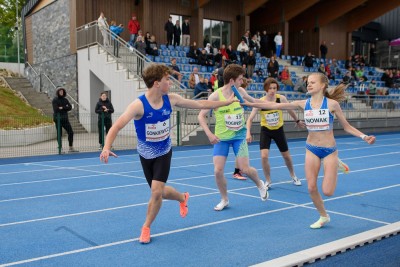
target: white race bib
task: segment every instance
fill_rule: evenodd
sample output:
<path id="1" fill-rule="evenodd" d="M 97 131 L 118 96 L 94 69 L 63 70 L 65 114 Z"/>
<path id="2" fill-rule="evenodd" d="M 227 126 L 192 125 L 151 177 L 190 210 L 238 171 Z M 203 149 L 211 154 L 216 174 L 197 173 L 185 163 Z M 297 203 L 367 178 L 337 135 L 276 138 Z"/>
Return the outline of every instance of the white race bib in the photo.
<path id="1" fill-rule="evenodd" d="M 328 130 L 330 129 L 329 118 L 329 109 L 319 109 L 317 110 L 308 110 L 304 112 L 304 116 L 305 122 L 306 125 L 308 130 L 315 131 L 321 131 Z"/>
<path id="2" fill-rule="evenodd" d="M 237 131 L 243 128 L 243 123 L 242 114 L 226 114 L 225 116 L 224 114 L 226 128 L 227 127 L 230 130 Z"/>
<path id="3" fill-rule="evenodd" d="M 267 125 L 272 126 L 277 126 L 279 122 L 279 114 L 278 112 L 274 112 L 272 113 L 267 113 L 266 112 L 265 117 L 267 124 Z"/>
<path id="4" fill-rule="evenodd" d="M 170 122 L 168 118 L 167 120 L 153 124 L 147 124 L 145 125 L 146 129 L 146 141 L 151 142 L 157 142 L 162 141 L 168 138 L 170 130 Z"/>

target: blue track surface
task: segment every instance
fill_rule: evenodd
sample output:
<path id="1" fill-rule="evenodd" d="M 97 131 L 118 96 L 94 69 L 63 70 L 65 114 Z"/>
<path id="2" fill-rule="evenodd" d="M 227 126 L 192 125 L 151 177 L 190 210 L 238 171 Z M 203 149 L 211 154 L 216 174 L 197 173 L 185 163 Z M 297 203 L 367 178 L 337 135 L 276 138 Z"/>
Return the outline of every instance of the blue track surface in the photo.
<path id="1" fill-rule="evenodd" d="M 280 154 L 274 145 L 270 154 L 270 159 L 273 184 L 268 202 L 262 202 L 252 181 L 239 181 L 231 178 L 235 158 L 230 154 L 225 171 L 228 182 L 230 206 L 221 212 L 216 212 L 212 209 L 221 199 L 214 181 L 211 146 L 175 148 L 169 183 L 180 191 L 190 191 L 189 214 L 184 220 L 179 215 L 179 206 L 176 202 L 165 201 L 152 227 L 152 242 L 148 245 L 140 245 L 137 240 L 145 217 L 150 192 L 146 182 L 136 153 L 121 152 L 119 158 L 113 159 L 106 165 L 99 163 L 98 153 L 76 155 L 0 160 L 0 265 L 56 266 L 170 266 L 178 264 L 184 266 L 246 266 L 263 262 L 336 240 L 400 221 L 400 163 L 399 159 L 400 134 L 377 135 L 377 144 L 370 146 L 358 138 L 346 137 L 337 139 L 340 158 L 350 166 L 351 172 L 346 175 L 340 174 L 335 195 L 326 199 L 325 205 L 331 217 L 331 223 L 319 230 L 311 230 L 308 226 L 317 219 L 318 215 L 308 195 L 307 184 L 304 178 L 304 140 L 291 140 L 289 144 L 297 176 L 302 179 L 303 185 L 299 187 L 291 184 L 288 171 Z M 378 249 L 388 266 L 396 266 L 399 260 L 398 256 L 384 256 L 386 243 L 399 248 L 399 237 L 379 241 Z M 314 263 L 319 266 L 343 266 L 333 261 L 364 250 L 366 246 Z M 262 171 L 258 144 L 250 145 L 250 161 L 262 178 Z"/>

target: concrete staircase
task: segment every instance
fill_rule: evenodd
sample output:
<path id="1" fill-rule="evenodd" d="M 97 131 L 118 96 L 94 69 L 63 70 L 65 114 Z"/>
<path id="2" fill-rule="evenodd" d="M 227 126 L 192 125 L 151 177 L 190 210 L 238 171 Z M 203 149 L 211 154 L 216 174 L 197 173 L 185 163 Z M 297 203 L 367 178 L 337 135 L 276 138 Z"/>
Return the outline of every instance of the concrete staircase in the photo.
<path id="1" fill-rule="evenodd" d="M 43 115 L 51 117 L 53 116 L 52 99 L 49 98 L 47 94 L 35 91 L 31 84 L 29 80 L 23 77 L 16 78 L 4 77 L 5 80 L 9 87 L 16 92 L 22 97 L 33 107 L 41 111 Z M 79 122 L 71 111 L 69 114 L 69 119 L 75 133 L 85 133 L 87 132 Z"/>

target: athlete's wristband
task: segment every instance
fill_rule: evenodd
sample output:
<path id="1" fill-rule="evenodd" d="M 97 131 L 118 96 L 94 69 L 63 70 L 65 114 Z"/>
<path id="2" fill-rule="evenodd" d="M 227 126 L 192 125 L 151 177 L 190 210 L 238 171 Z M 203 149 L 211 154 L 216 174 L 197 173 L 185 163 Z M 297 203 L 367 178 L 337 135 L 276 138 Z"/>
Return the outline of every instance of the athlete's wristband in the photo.
<path id="1" fill-rule="evenodd" d="M 296 120 L 296 123 L 299 123 L 300 121 L 301 120 Z"/>
<path id="2" fill-rule="evenodd" d="M 366 140 L 365 139 L 367 136 L 368 135 L 362 134 L 359 136 L 362 140 Z"/>

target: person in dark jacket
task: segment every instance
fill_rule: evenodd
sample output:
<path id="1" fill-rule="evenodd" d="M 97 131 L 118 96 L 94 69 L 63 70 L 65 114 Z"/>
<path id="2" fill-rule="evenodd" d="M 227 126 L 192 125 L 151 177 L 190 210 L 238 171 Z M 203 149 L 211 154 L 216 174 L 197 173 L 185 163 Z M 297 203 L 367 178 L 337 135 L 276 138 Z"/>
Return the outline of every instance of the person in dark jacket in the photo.
<path id="1" fill-rule="evenodd" d="M 105 126 L 105 131 L 107 135 L 112 125 L 112 121 L 111 114 L 114 113 L 114 109 L 112 104 L 110 100 L 109 100 L 106 92 L 102 92 L 100 96 L 100 98 L 97 104 L 96 103 L 95 111 L 98 115 L 99 145 L 100 143 L 99 150 L 102 150 L 105 137 L 105 135 L 103 139 L 104 132 L 104 128 Z M 104 123 L 102 120 L 104 117 Z"/>
<path id="2" fill-rule="evenodd" d="M 69 152 L 79 152 L 73 148 L 73 137 L 74 133 L 68 117 L 68 113 L 72 108 L 71 104 L 66 97 L 66 90 L 62 87 L 57 87 L 56 95 L 52 101 L 53 110 L 54 112 L 53 116 L 53 120 L 55 123 L 57 134 L 57 140 L 61 140 L 62 134 L 62 128 L 64 128 L 68 135 L 69 148 Z"/>
<path id="3" fill-rule="evenodd" d="M 180 40 L 182 31 L 180 26 L 180 22 L 181 21 L 177 20 L 175 25 L 174 26 L 174 46 L 179 46 L 180 44 Z"/>
<path id="4" fill-rule="evenodd" d="M 174 32 L 174 26 L 172 22 L 172 17 L 169 17 L 169 19 L 166 23 L 164 27 L 165 32 L 166 30 L 167 36 L 167 45 L 172 45 L 173 38 Z"/>

